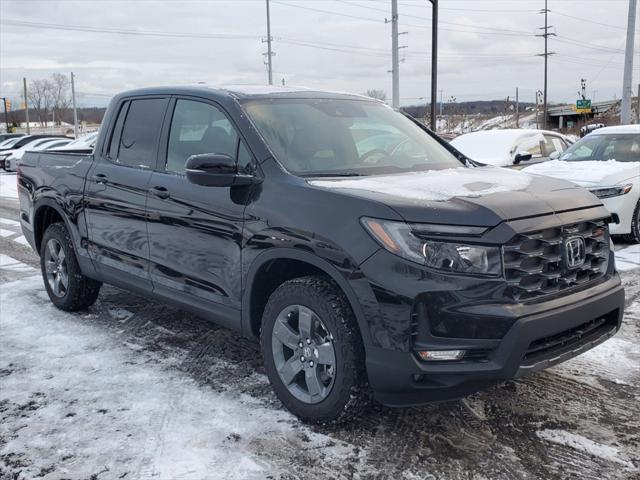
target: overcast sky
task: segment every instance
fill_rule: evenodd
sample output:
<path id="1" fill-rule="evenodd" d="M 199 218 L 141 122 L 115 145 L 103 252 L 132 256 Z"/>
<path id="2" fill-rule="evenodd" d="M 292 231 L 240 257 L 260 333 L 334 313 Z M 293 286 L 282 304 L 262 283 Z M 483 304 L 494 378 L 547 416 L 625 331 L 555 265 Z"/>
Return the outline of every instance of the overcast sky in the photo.
<path id="1" fill-rule="evenodd" d="M 23 76 L 30 80 L 49 76 L 52 72 L 75 72 L 81 106 L 104 105 L 110 94 L 133 87 L 202 82 L 217 83 L 267 83 L 264 59 L 266 28 L 265 0 L 0 0 L 0 95 L 18 100 Z M 391 0 L 271 0 L 271 23 L 274 52 L 274 81 L 320 88 L 360 92 L 373 88 L 382 89 L 391 97 L 391 26 L 384 21 L 390 17 Z M 535 92 L 543 87 L 543 51 L 543 39 L 535 36 L 545 21 L 539 10 L 544 7 L 544 0 L 440 0 L 439 81 L 445 101 L 454 95 L 458 101 L 478 99 L 499 99 L 514 95 L 519 86 L 521 101 L 535 101 Z M 575 102 L 582 77 L 587 79 L 588 96 L 600 100 L 620 98 L 622 79 L 628 0 L 549 0 L 549 23 L 558 37 L 550 37 L 550 50 L 557 53 L 549 61 L 549 101 Z M 403 62 L 400 68 L 401 104 L 416 104 L 429 94 L 430 7 L 427 0 L 399 0 L 399 19 L 401 38 Z M 640 45 L 635 45 L 634 86 L 640 81 Z"/>

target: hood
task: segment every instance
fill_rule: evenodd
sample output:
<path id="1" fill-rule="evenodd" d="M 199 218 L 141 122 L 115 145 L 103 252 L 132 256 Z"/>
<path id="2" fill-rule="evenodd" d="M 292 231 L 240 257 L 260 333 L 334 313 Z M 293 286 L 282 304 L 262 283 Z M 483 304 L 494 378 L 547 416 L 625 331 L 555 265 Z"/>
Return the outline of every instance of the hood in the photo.
<path id="1" fill-rule="evenodd" d="M 523 169 L 524 173 L 543 175 L 566 180 L 587 188 L 598 186 L 609 186 L 632 177 L 640 175 L 640 162 L 619 162 L 615 160 L 599 161 L 569 161 L 555 160 L 537 164 Z"/>
<path id="2" fill-rule="evenodd" d="M 478 168 L 461 168 L 404 174 L 337 179 L 307 180 L 313 186 L 380 202 L 394 209 L 408 222 L 418 222 L 491 227 L 508 220 L 600 205 L 600 201 L 588 191 L 567 182 L 500 168 L 482 167 Z"/>

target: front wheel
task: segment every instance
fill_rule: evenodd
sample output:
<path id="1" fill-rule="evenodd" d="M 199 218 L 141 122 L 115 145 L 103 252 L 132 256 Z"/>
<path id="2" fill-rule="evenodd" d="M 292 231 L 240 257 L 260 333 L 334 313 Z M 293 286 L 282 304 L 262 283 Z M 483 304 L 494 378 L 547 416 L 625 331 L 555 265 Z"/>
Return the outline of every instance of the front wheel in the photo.
<path id="1" fill-rule="evenodd" d="M 309 276 L 291 280 L 284 283 L 270 296 L 264 312 L 261 334 L 261 348 L 268 377 L 278 397 L 287 409 L 304 421 L 319 423 L 335 422 L 352 417 L 369 402 L 364 363 L 364 350 L 354 315 L 344 295 L 334 283 L 321 277 Z"/>
<path id="2" fill-rule="evenodd" d="M 96 301 L 102 283 L 89 278 L 82 274 L 76 257 L 71 238 L 64 224 L 60 222 L 49 226 L 45 232 L 41 242 L 40 255 L 41 269 L 44 282 L 49 298 L 56 307 L 66 311 L 74 311 L 86 309 Z"/>
<path id="3" fill-rule="evenodd" d="M 640 202 L 639 200 L 636 206 L 632 215 L 631 226 L 631 230 L 630 234 L 626 236 L 626 239 L 634 243 L 640 243 Z"/>

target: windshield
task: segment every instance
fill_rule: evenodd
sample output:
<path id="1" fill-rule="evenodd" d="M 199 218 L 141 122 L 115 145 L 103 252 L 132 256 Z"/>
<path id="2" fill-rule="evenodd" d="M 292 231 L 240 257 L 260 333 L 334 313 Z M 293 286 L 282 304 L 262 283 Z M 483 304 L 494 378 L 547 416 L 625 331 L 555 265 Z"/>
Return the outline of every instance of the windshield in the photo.
<path id="1" fill-rule="evenodd" d="M 341 99 L 271 99 L 247 101 L 243 106 L 277 159 L 288 171 L 301 176 L 358 175 L 370 175 L 454 168 L 462 166 L 460 162 L 431 136 L 403 115 L 382 104 L 376 102 Z"/>
<path id="2" fill-rule="evenodd" d="M 574 161 L 592 161 L 597 160 L 601 161 L 614 160 L 621 162 L 636 162 L 640 161 L 640 135 L 636 134 L 590 134 L 577 142 L 566 151 L 560 158 L 561 160 Z"/>

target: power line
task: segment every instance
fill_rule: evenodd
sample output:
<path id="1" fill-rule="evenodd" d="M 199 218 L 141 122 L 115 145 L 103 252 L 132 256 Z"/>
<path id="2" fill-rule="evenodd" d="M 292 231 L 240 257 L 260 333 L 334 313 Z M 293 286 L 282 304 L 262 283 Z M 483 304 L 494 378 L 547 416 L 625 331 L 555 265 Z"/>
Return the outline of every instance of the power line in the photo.
<path id="1" fill-rule="evenodd" d="M 260 39 L 260 36 L 251 35 L 224 33 L 225 34 L 207 33 L 173 32 L 167 32 L 143 30 L 133 30 L 118 28 L 85 26 L 79 25 L 69 25 L 35 22 L 21 20 L 5 19 L 1 19 L 0 23 L 6 25 L 27 27 L 30 28 L 40 28 L 69 31 L 78 31 L 96 33 L 112 33 L 126 35 L 153 36 L 158 37 L 189 38 L 205 38 L 228 39 Z"/>
<path id="2" fill-rule="evenodd" d="M 626 30 L 626 28 L 621 26 L 613 25 L 605 23 L 599 22 L 589 19 L 575 16 L 554 10 L 552 12 L 556 15 L 574 19 L 576 20 L 594 24 L 598 25 L 622 30 Z"/>
<path id="3" fill-rule="evenodd" d="M 378 23 L 382 23 L 382 20 L 339 12 L 321 9 L 313 7 L 285 2 L 278 0 L 273 0 L 274 3 L 284 6 L 322 13 L 332 15 Z M 464 30 L 442 27 L 438 30 L 460 33 L 471 33 L 480 35 L 501 36 L 516 36 L 520 37 L 529 36 L 534 36 L 534 33 L 529 34 L 516 31 L 498 31 Z M 403 22 L 403 25 L 418 28 L 430 30 L 432 26 Z M 479 29 L 492 27 L 485 27 L 474 25 L 468 25 L 468 28 L 472 28 Z"/>
<path id="4" fill-rule="evenodd" d="M 439 20 L 439 24 L 446 25 L 458 26 L 501 32 L 515 33 L 521 35 L 522 31 L 519 30 L 507 29 L 496 27 L 485 27 L 480 25 L 459 23 Z M 344 4 L 354 6 L 384 13 L 388 13 L 388 10 L 380 8 L 372 7 L 368 5 L 361 5 L 348 0 L 333 0 Z M 431 21 L 431 17 L 418 16 L 404 13 L 401 15 L 404 17 L 417 19 Z"/>
<path id="5" fill-rule="evenodd" d="M 624 53 L 624 49 L 618 49 L 597 44 L 586 42 L 561 35 L 557 35 L 557 39 L 556 40 L 560 42 L 583 47 L 595 50 L 600 50 L 604 52 L 611 53 Z"/>

